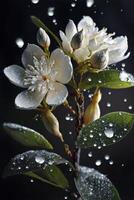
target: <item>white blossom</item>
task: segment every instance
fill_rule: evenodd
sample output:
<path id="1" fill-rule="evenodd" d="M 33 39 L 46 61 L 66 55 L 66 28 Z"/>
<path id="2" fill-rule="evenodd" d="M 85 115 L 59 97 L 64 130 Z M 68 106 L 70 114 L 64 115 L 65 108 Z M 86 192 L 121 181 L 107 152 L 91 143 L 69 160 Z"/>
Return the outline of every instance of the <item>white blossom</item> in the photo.
<path id="1" fill-rule="evenodd" d="M 33 109 L 39 106 L 41 102 L 45 99 L 46 103 L 49 105 L 58 105 L 63 103 L 66 99 L 68 95 L 68 92 L 66 86 L 62 85 L 68 83 L 71 79 L 73 71 L 72 65 L 69 57 L 63 53 L 63 51 L 59 49 L 54 50 L 49 58 L 46 57 L 42 49 L 36 45 L 32 44 L 29 44 L 24 51 L 22 55 L 22 62 L 24 66 L 24 68 L 21 67 L 17 65 L 11 65 L 4 69 L 4 73 L 9 80 L 14 84 L 23 88 L 27 88 L 28 89 L 24 91 L 19 94 L 18 95 L 15 100 L 15 103 L 18 108 L 25 109 Z"/>
<path id="2" fill-rule="evenodd" d="M 50 39 L 48 35 L 45 30 L 44 30 L 41 28 L 40 27 L 37 33 L 37 40 L 38 44 L 44 48 L 48 48 L 50 45 Z"/>
<path id="3" fill-rule="evenodd" d="M 105 69 L 108 65 L 113 64 L 121 61 L 129 57 L 130 53 L 126 53 L 128 49 L 128 44 L 127 37 L 125 36 L 121 36 L 113 38 L 114 34 L 116 33 L 109 34 L 108 35 L 107 30 L 108 29 L 104 28 L 101 30 L 98 29 L 93 21 L 91 17 L 85 16 L 84 16 L 82 20 L 79 22 L 77 28 L 76 26 L 72 20 L 70 20 L 66 27 L 65 32 L 60 31 L 60 36 L 62 40 L 62 45 L 64 50 L 67 54 L 71 54 L 75 60 L 79 63 L 85 62 L 86 61 L 91 64 L 90 62 L 94 55 L 95 54 L 101 55 L 101 52 L 105 51 L 107 48 L 107 65 L 105 65 Z M 76 33 L 77 33 L 82 30 L 83 35 L 82 39 L 81 44 L 77 50 L 73 49 L 71 45 L 72 39 Z M 90 67 L 94 68 L 97 66 L 92 66 Z"/>

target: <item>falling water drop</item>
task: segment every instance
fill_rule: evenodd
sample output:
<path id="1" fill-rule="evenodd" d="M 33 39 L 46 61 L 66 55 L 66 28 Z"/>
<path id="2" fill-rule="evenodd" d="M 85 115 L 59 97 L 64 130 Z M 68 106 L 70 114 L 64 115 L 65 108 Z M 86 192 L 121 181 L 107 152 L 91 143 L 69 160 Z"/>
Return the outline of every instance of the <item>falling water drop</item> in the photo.
<path id="1" fill-rule="evenodd" d="M 133 108 L 131 104 L 128 108 L 130 110 L 134 109 Z"/>
<path id="2" fill-rule="evenodd" d="M 101 160 L 97 160 L 95 163 L 96 166 L 100 166 L 102 164 Z"/>
<path id="3" fill-rule="evenodd" d="M 108 102 L 106 106 L 109 107 L 111 107 L 111 103 Z"/>
<path id="4" fill-rule="evenodd" d="M 75 3 L 71 3 L 71 7 L 75 7 L 77 5 Z"/>
<path id="5" fill-rule="evenodd" d="M 93 3 L 94 5 L 94 0 L 87 0 L 86 3 L 87 8 L 88 7 L 92 7 Z"/>
<path id="6" fill-rule="evenodd" d="M 113 165 L 114 162 L 112 160 L 108 162 L 110 163 L 108 164 Z"/>
<path id="7" fill-rule="evenodd" d="M 54 16 L 54 12 L 55 8 L 53 7 L 49 7 L 48 10 L 47 14 L 48 12 L 48 16 Z"/>
<path id="8" fill-rule="evenodd" d="M 39 3 L 39 0 L 31 0 L 32 3 L 35 4 Z"/>
<path id="9" fill-rule="evenodd" d="M 105 155 L 104 159 L 105 157 L 105 160 L 109 160 L 110 158 L 110 156 L 109 155 Z"/>
<path id="10" fill-rule="evenodd" d="M 127 101 L 126 97 L 123 101 L 126 103 Z"/>
<path id="11" fill-rule="evenodd" d="M 92 157 L 92 152 L 89 152 L 88 155 L 88 157 Z"/>
<path id="12" fill-rule="evenodd" d="M 24 42 L 22 38 L 17 38 L 16 41 L 16 45 L 20 48 L 22 48 L 24 46 Z"/>

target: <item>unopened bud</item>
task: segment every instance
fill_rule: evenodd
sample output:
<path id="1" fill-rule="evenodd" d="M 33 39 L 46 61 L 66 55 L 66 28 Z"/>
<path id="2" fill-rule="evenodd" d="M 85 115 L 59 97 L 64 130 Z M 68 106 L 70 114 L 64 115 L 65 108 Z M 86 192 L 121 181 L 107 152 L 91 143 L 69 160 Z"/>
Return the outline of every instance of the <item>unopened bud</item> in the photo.
<path id="1" fill-rule="evenodd" d="M 81 46 L 83 38 L 83 30 L 82 30 L 78 32 L 73 36 L 73 37 L 71 41 L 71 45 L 74 50 L 79 49 Z"/>
<path id="2" fill-rule="evenodd" d="M 90 59 L 91 64 L 92 68 L 97 69 L 101 69 L 99 70 L 104 69 L 108 66 L 109 59 L 109 56 L 108 49 L 104 49 L 102 50 L 101 50 L 93 54 Z"/>
<path id="3" fill-rule="evenodd" d="M 93 96 L 91 102 L 87 108 L 86 107 L 86 111 L 85 111 L 83 120 L 85 125 L 89 124 L 96 120 L 100 118 L 100 110 L 99 103 L 101 99 L 101 95 L 102 97 L 100 90 L 97 90 Z"/>
<path id="4" fill-rule="evenodd" d="M 48 48 L 50 45 L 50 39 L 48 35 L 45 30 L 44 30 L 41 28 L 40 27 L 37 33 L 37 40 L 38 44 L 44 48 Z"/>
<path id="5" fill-rule="evenodd" d="M 43 113 L 42 114 L 42 120 L 46 129 L 51 133 L 57 137 L 58 137 L 60 138 L 63 143 L 64 141 L 63 137 L 60 131 L 59 130 L 59 124 L 58 120 L 55 116 L 49 109 L 45 109 Z"/>

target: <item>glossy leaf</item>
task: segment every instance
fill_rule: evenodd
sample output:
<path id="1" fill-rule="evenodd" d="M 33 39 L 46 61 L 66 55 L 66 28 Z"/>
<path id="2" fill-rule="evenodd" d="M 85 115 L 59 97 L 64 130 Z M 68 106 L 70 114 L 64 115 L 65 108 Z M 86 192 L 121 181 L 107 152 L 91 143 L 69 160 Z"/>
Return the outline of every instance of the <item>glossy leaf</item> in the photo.
<path id="1" fill-rule="evenodd" d="M 31 19 L 33 23 L 34 24 L 39 28 L 41 28 L 45 30 L 47 32 L 53 37 L 60 47 L 62 46 L 61 43 L 61 42 L 57 36 L 43 23 L 40 19 L 35 16 L 31 16 Z"/>
<path id="2" fill-rule="evenodd" d="M 133 87 L 134 85 L 134 79 L 133 75 L 130 74 L 125 72 L 126 71 L 121 71 L 121 72 L 117 70 L 110 69 L 108 70 L 103 71 L 96 73 L 87 73 L 79 85 L 80 89 L 90 89 L 96 87 L 102 87 L 106 88 L 117 89 Z"/>
<path id="3" fill-rule="evenodd" d="M 84 148 L 93 147 L 100 147 L 110 145 L 114 143 L 119 141 L 127 135 L 131 129 L 134 123 L 134 115 L 130 113 L 122 112 L 114 112 L 107 114 L 97 120 L 86 126 L 81 130 L 77 140 L 77 144 L 78 146 Z"/>
<path id="4" fill-rule="evenodd" d="M 80 167 L 79 170 L 77 179 L 75 181 L 76 186 L 82 198 L 82 200 L 120 200 L 120 199 L 119 195 L 117 191 L 109 179 L 104 175 L 100 173 L 94 169 L 93 169 L 86 167 Z"/>
<path id="5" fill-rule="evenodd" d="M 4 171 L 3 176 L 4 177 L 10 176 L 18 174 L 23 174 L 30 171 L 35 171 L 40 169 L 44 169 L 48 166 L 55 165 L 57 165 L 68 162 L 59 155 L 55 153 L 50 152 L 43 150 L 31 150 L 18 155 L 11 159 L 11 160 L 8 164 Z"/>
<path id="6" fill-rule="evenodd" d="M 4 128 L 8 134 L 10 136 L 15 140 L 25 146 L 30 147 L 36 147 L 44 149 L 44 148 L 47 149 L 53 149 L 52 145 L 48 142 L 49 141 L 45 139 L 45 137 L 32 129 L 16 124 L 12 123 L 4 123 L 3 126 Z"/>
<path id="7" fill-rule="evenodd" d="M 57 166 L 53 165 L 51 166 L 47 166 L 45 169 L 39 170 L 32 172 L 27 172 L 25 175 L 35 178 L 41 181 L 45 182 L 54 186 L 57 187 L 64 189 L 69 187 L 69 185 L 68 181 L 62 172 Z"/>

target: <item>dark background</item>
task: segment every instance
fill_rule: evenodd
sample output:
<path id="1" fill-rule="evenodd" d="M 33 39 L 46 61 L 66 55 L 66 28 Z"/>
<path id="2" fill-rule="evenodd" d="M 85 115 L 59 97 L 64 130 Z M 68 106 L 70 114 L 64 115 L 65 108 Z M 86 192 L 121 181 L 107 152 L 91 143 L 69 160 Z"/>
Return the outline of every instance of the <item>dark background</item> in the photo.
<path id="1" fill-rule="evenodd" d="M 35 15 L 42 19 L 49 28 L 58 35 L 58 29 L 64 30 L 65 26 L 69 19 L 73 19 L 77 24 L 83 15 L 90 15 L 94 20 L 99 28 L 106 27 L 108 28 L 108 32 L 116 32 L 117 36 L 122 35 L 127 35 L 129 42 L 129 50 L 131 54 L 130 58 L 125 61 L 116 65 L 120 69 L 122 63 L 126 64 L 125 70 L 130 73 L 134 73 L 134 30 L 133 26 L 134 22 L 134 1 L 130 0 L 95 0 L 95 4 L 90 8 L 86 8 L 86 0 L 77 0 L 75 8 L 71 7 L 72 0 L 40 0 L 38 4 L 34 4 L 29 0 L 7 0 L 1 2 L 0 9 L 0 64 L 1 68 L 0 83 L 0 125 L 5 121 L 16 122 L 35 129 L 42 133 L 46 132 L 43 126 L 36 115 L 34 111 L 22 111 L 15 109 L 14 102 L 14 98 L 20 91 L 20 89 L 10 84 L 4 76 L 2 72 L 3 68 L 11 64 L 21 64 L 20 60 L 23 49 L 26 47 L 27 43 L 36 43 L 36 27 L 30 22 L 30 15 Z M 117 188 L 123 200 L 134 200 L 134 128 L 127 137 L 119 143 L 112 146 L 103 148 L 103 150 L 98 150 L 92 149 L 82 152 L 81 164 L 95 168 L 109 177 Z M 27 200 L 48 199 L 63 200 L 67 194 L 60 190 L 38 181 L 30 182 L 29 178 L 21 176 L 16 176 L 4 180 L 0 179 L 0 199 L 6 200 L 11 199 Z M 115 91 L 111 90 L 112 94 L 108 94 L 109 90 L 103 90 L 103 98 L 101 103 L 102 115 L 109 112 L 118 110 L 134 112 L 134 109 L 130 110 L 128 108 L 131 104 L 134 108 L 134 89 L 116 90 Z M 0 173 L 2 173 L 3 168 L 11 157 L 18 153 L 28 150 L 10 139 L 5 133 L 1 126 L 0 135 Z M 56 114 L 59 118 L 59 121 L 62 121 L 61 126 L 61 130 L 65 135 L 66 140 L 72 144 L 72 140 L 73 136 L 69 134 L 69 131 L 74 131 L 73 126 L 71 121 L 67 121 L 63 118 L 69 113 L 65 111 L 61 114 L 62 107 L 57 110 Z M 63 155 L 63 151 L 61 143 L 47 132 L 46 136 L 54 145 L 57 152 Z M 23 48 L 18 48 L 15 42 L 17 38 L 23 38 L 25 44 Z M 55 12 L 54 16 L 48 16 L 47 11 L 48 7 L 55 7 Z M 114 161 L 112 166 L 103 158 L 106 154 L 110 155 L 110 160 Z M 102 162 L 101 166 L 97 167 L 94 162 L 97 160 L 101 160 Z M 89 159 L 88 154 L 92 150 L 93 157 Z M 57 26 L 52 22 L 53 18 L 57 20 Z M 111 102 L 111 107 L 106 106 L 107 102 Z M 56 44 L 52 44 L 52 49 L 56 47 Z M 70 176 L 69 168 L 66 174 Z M 127 102 L 123 102 L 125 98 L 127 98 Z M 87 97 L 86 102 L 88 103 L 89 99 Z M 67 198 L 71 200 L 70 197 Z"/>

